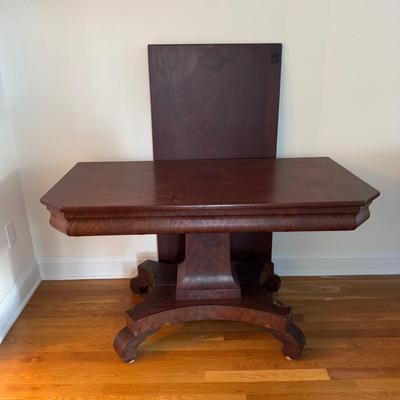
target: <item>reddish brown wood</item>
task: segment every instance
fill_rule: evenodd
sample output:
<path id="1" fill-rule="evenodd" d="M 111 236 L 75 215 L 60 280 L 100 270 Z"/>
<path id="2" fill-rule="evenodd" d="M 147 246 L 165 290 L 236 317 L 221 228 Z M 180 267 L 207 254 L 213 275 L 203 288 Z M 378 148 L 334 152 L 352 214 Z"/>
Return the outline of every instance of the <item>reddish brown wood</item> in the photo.
<path id="1" fill-rule="evenodd" d="M 270 292 L 279 289 L 280 280 L 271 272 L 258 275 L 267 264 L 262 256 L 259 260 L 235 260 L 230 264 L 229 232 L 247 232 L 354 229 L 369 217 L 369 204 L 380 194 L 376 190 L 328 158 L 297 159 L 208 160 L 104 163 L 79 163 L 41 199 L 51 213 L 50 223 L 59 230 L 74 236 L 137 233 L 184 233 L 188 235 L 185 260 L 177 268 L 176 264 L 164 264 L 149 261 L 139 267 L 139 276 L 130 283 L 134 292 L 145 293 L 150 287 L 152 292 L 146 300 L 127 312 L 127 325 L 115 339 L 115 349 L 126 362 L 136 358 L 138 345 L 149 335 L 165 324 L 202 319 L 224 319 L 248 322 L 263 326 L 284 344 L 284 353 L 292 358 L 298 357 L 304 344 L 304 335 L 291 321 L 290 308 L 274 300 Z M 235 277 L 240 281 L 240 292 Z"/>
<path id="2" fill-rule="evenodd" d="M 201 234 L 186 234 L 186 248 L 184 261 L 178 266 L 176 294 L 176 299 L 217 299 L 228 298 L 232 299 L 241 297 L 240 286 L 233 276 L 230 261 L 230 241 L 229 234 L 220 234 L 205 233 Z"/>
<path id="3" fill-rule="evenodd" d="M 282 44 L 195 44 L 193 45 L 152 45 L 148 47 L 151 102 L 152 112 L 152 125 L 154 140 L 154 155 L 156 160 L 187 159 L 204 159 L 253 158 L 274 157 L 276 152 L 276 134 L 278 117 L 281 60 Z"/>
<path id="4" fill-rule="evenodd" d="M 154 160 L 246 158 L 275 158 L 279 101 L 282 44 L 187 44 L 185 45 L 150 45 L 148 50 L 149 62 Z M 270 261 L 272 234 L 269 232 L 255 233 L 231 233 L 231 257 L 236 260 L 246 260 L 263 257 L 265 261 Z M 181 262 L 184 258 L 184 235 L 158 235 L 158 248 L 159 260 L 165 262 Z"/>
<path id="5" fill-rule="evenodd" d="M 79 163 L 40 200 L 51 212 L 50 224 L 70 236 L 163 233 L 259 232 L 321 230 L 353 230 L 369 217 L 369 205 L 380 193 L 329 158 L 294 158 L 290 159 L 219 160 L 207 160 Z"/>
<path id="6" fill-rule="evenodd" d="M 114 340 L 114 347 L 117 352 L 122 360 L 129 363 L 135 361 L 138 355 L 137 347 L 149 336 L 159 330 L 159 328 L 152 329 L 145 331 L 137 332 L 135 335 L 128 327 L 124 327 L 118 334 Z"/>
<path id="7" fill-rule="evenodd" d="M 144 301 L 126 312 L 127 324 L 116 337 L 114 343 L 114 348 L 124 361 L 130 362 L 136 359 L 138 355 L 138 346 L 143 340 L 166 324 L 176 323 L 199 320 L 229 320 L 245 322 L 262 326 L 283 343 L 283 353 L 288 357 L 294 359 L 299 357 L 305 342 L 304 335 L 300 329 L 291 322 L 292 316 L 290 307 L 284 305 L 275 299 L 268 293 L 262 290 L 260 285 L 242 281 L 242 290 L 243 294 L 241 298 L 227 299 L 202 299 L 182 300 L 176 298 L 176 287 L 171 278 L 176 274 L 176 264 L 161 264 L 154 262 L 147 262 L 139 266 L 139 276 L 147 282 L 152 281 L 152 292 Z M 150 278 L 143 278 L 147 274 Z"/>
<path id="8" fill-rule="evenodd" d="M 157 239 L 158 257 L 160 261 L 167 263 L 181 262 L 184 260 L 185 250 L 185 234 L 158 234 Z"/>
<path id="9" fill-rule="evenodd" d="M 151 292 L 156 285 L 159 286 L 172 286 L 176 285 L 177 279 L 177 264 L 173 264 L 171 268 L 171 264 L 158 262 L 151 260 L 147 260 L 138 266 L 138 275 L 131 280 L 131 288 L 133 292 L 140 295 L 148 292 L 149 291 Z M 155 274 L 162 269 L 162 274 Z"/>
<path id="10" fill-rule="evenodd" d="M 235 281 L 239 280 L 244 287 L 250 287 L 256 285 L 261 285 L 266 292 L 275 292 L 279 290 L 281 284 L 281 280 L 279 276 L 273 273 L 273 269 L 270 263 L 265 263 L 263 259 L 247 261 L 231 261 L 231 270 L 234 271 L 234 277 Z M 156 264 L 161 268 L 165 268 L 165 272 L 162 277 L 158 277 L 157 285 L 175 285 L 177 281 L 177 268 L 171 269 L 167 266 L 171 263 L 163 263 L 150 260 L 147 260 L 138 266 L 138 275 L 132 279 L 130 283 L 131 289 L 135 294 L 141 295 L 146 293 L 154 287 L 156 279 L 149 271 L 154 270 Z"/>

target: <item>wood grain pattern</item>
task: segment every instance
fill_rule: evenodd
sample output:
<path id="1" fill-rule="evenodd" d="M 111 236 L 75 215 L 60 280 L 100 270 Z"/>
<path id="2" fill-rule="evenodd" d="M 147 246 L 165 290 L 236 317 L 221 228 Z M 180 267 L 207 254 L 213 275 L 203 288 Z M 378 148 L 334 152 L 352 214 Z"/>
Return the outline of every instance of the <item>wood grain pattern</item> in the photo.
<path id="1" fill-rule="evenodd" d="M 230 257 L 230 239 L 229 234 L 187 234 L 185 240 L 186 248 L 184 261 L 179 266 L 177 271 L 176 294 L 176 299 L 184 299 L 231 298 L 241 298 L 241 289 L 239 283 L 232 272 Z"/>
<path id="2" fill-rule="evenodd" d="M 148 50 L 154 160 L 160 160 L 246 158 L 274 158 L 276 153 L 282 44 L 220 44 L 150 45 Z M 266 262 L 270 262 L 271 254 L 272 233 L 265 232 L 255 233 L 231 233 L 231 255 L 234 260 L 261 258 Z M 184 235 L 163 234 L 158 236 L 158 249 L 159 261 L 177 263 L 184 260 Z"/>
<path id="3" fill-rule="evenodd" d="M 205 320 L 222 320 L 239 321 L 261 326 L 265 331 L 270 333 L 283 344 L 283 354 L 292 359 L 299 358 L 305 343 L 304 334 L 292 321 L 292 313 L 290 308 L 273 298 L 272 294 L 265 291 L 258 280 L 237 281 L 235 271 L 236 262 L 231 266 L 229 254 L 229 236 L 225 234 L 193 234 L 187 241 L 189 257 L 181 265 L 160 263 L 148 260 L 138 266 L 139 276 L 133 279 L 135 292 L 142 293 L 149 290 L 151 294 L 142 302 L 126 312 L 127 325 L 119 332 L 114 341 L 115 350 L 125 362 L 134 362 L 139 356 L 138 347 L 145 339 L 167 324 L 176 324 L 182 322 Z M 216 257 L 217 261 L 210 276 L 207 267 Z M 213 247 L 209 258 L 204 254 L 206 245 Z M 200 262 L 189 263 L 198 255 Z M 205 272 L 201 265 L 202 261 L 206 262 Z"/>
<path id="4" fill-rule="evenodd" d="M 281 60 L 282 44 L 199 44 L 197 45 L 152 45 L 148 46 L 152 115 L 152 123 L 154 142 L 154 155 L 156 160 L 187 159 L 198 159 L 257 158 L 274 157 L 276 150 L 276 134 L 278 117 Z"/>
<path id="5" fill-rule="evenodd" d="M 290 309 L 274 299 L 268 291 L 276 292 L 280 286 L 280 278 L 273 274 L 272 264 L 260 263 L 247 260 L 238 264 L 231 263 L 229 233 L 282 231 L 355 229 L 369 217 L 369 205 L 380 193 L 329 158 L 305 158 L 299 159 L 188 160 L 170 161 L 135 162 L 79 163 L 41 199 L 51 213 L 50 223 L 56 228 L 71 236 L 87 236 L 111 234 L 186 233 L 185 258 L 179 265 L 147 262 L 138 267 L 139 276 L 131 281 L 132 291 L 143 294 L 150 286 L 153 292 L 143 303 L 127 311 L 127 326 L 119 332 L 114 341 L 114 348 L 124 361 L 131 362 L 137 358 L 139 344 L 166 324 L 206 319 L 240 321 L 260 325 L 282 342 L 284 355 L 293 359 L 299 357 L 305 341 L 303 332 L 293 323 Z M 248 279 L 253 272 L 261 273 L 261 277 Z M 254 269 L 255 264 L 263 267 Z"/>
<path id="6" fill-rule="evenodd" d="M 142 356 L 136 363 L 128 366 L 120 362 L 111 346 L 111 340 L 119 326 L 123 323 L 122 312 L 134 303 L 141 302 L 140 296 L 129 299 L 128 280 L 47 281 L 42 283 L 0 347 L 0 399 L 116 399 L 199 400 L 208 399 L 259 400 L 263 399 L 284 400 L 334 399 L 349 400 L 398 400 L 400 396 L 400 276 L 348 277 L 285 277 L 278 296 L 281 301 L 296 303 L 295 321 L 309 335 L 303 358 L 291 362 L 279 354 L 279 343 L 256 326 L 226 321 L 203 321 L 167 326 L 143 342 L 140 348 Z M 327 370 L 330 380 L 303 380 L 316 370 Z M 216 373 L 236 379 L 209 383 L 206 377 Z M 238 382 L 243 371 L 244 381 L 250 372 L 260 380 Z M 392 336 L 386 336 L 391 323 L 393 327 Z M 282 376 L 296 380 L 281 381 Z M 329 312 L 324 311 L 329 303 Z"/>
<path id="7" fill-rule="evenodd" d="M 275 370 L 246 370 L 224 371 L 213 370 L 205 372 L 205 382 L 257 382 L 280 381 L 305 381 L 312 380 L 310 381 L 329 380 L 330 378 L 326 369 L 279 369 Z"/>
<path id="8" fill-rule="evenodd" d="M 308 230 L 343 230 L 354 229 L 369 217 L 369 205 L 380 193 L 329 158 L 294 158 L 289 159 L 225 160 L 190 160 L 172 161 L 79 163 L 42 198 L 41 202 L 47 206 L 51 214 L 50 223 L 57 229 L 71 236 L 161 233 L 301 231 Z"/>

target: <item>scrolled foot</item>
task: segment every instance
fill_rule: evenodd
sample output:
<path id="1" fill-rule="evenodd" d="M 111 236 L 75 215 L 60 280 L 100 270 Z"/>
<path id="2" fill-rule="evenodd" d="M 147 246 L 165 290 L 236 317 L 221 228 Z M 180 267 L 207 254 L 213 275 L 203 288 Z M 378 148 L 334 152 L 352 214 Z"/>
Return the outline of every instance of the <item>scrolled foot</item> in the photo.
<path id="1" fill-rule="evenodd" d="M 155 329 L 148 330 L 134 335 L 128 327 L 124 327 L 117 335 L 114 340 L 113 346 L 115 350 L 123 361 L 127 363 L 131 363 L 135 361 L 138 356 L 138 346 L 149 336 L 159 330 L 159 328 Z"/>
<path id="2" fill-rule="evenodd" d="M 137 349 L 138 343 L 136 343 L 135 337 L 129 329 L 128 327 L 124 327 L 116 336 L 113 344 L 114 348 L 123 361 L 129 363 L 133 362 L 137 357 L 138 353 Z"/>
<path id="3" fill-rule="evenodd" d="M 294 360 L 298 359 L 301 355 L 302 349 L 297 346 L 290 345 L 286 344 L 285 343 L 282 351 L 285 356 L 288 360 Z"/>
<path id="4" fill-rule="evenodd" d="M 176 285 L 176 279 L 177 271 L 176 264 L 166 264 L 150 260 L 146 260 L 138 266 L 138 275 L 130 280 L 130 286 L 133 293 L 141 295 L 151 291 L 155 286 Z"/>
<path id="5" fill-rule="evenodd" d="M 136 294 L 141 295 L 146 294 L 153 287 L 155 283 L 154 278 L 154 273 L 153 269 L 157 267 L 158 263 L 151 260 L 147 260 L 138 265 L 138 275 L 130 280 L 130 285 L 131 291 Z"/>
<path id="6" fill-rule="evenodd" d="M 132 278 L 130 282 L 130 287 L 132 292 L 139 295 L 142 295 L 148 292 L 149 290 L 149 286 L 147 285 L 137 276 L 137 277 Z"/>
<path id="7" fill-rule="evenodd" d="M 282 342 L 283 346 L 282 352 L 287 358 L 291 360 L 297 359 L 300 357 L 303 348 L 305 344 L 305 338 L 304 334 L 297 326 L 290 322 L 289 322 L 285 332 L 274 331 L 272 333 L 275 338 Z"/>

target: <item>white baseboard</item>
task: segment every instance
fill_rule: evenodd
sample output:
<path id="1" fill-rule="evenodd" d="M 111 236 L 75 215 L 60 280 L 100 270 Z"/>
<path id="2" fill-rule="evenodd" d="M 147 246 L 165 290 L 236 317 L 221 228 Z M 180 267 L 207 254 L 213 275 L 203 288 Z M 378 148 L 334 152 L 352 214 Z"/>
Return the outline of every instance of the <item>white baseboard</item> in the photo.
<path id="1" fill-rule="evenodd" d="M 278 275 L 285 276 L 320 276 L 343 275 L 385 275 L 400 274 L 400 254 L 382 255 L 357 255 L 344 257 L 340 256 L 325 256 L 321 255 L 313 257 L 295 256 L 279 256 L 274 258 L 275 268 Z"/>
<path id="2" fill-rule="evenodd" d="M 39 260 L 39 265 L 41 276 L 43 280 L 63 280 L 86 279 L 105 279 L 128 278 L 137 275 L 137 259 L 133 258 L 106 256 L 98 256 L 96 257 L 58 257 L 43 259 Z"/>
<path id="3" fill-rule="evenodd" d="M 16 320 L 34 293 L 41 281 L 38 265 L 35 260 L 21 276 L 0 302 L 0 343 L 1 343 Z"/>
<path id="4" fill-rule="evenodd" d="M 400 254 L 383 255 L 376 254 L 372 255 L 354 255 L 343 257 L 321 255 L 308 257 L 301 255 L 278 255 L 273 258 L 277 273 L 283 276 L 318 276 L 341 275 L 367 275 L 400 274 Z M 137 274 L 137 260 L 133 258 L 115 257 L 75 257 L 63 258 L 57 258 L 43 259 L 39 262 L 42 280 L 90 279 L 129 278 Z M 156 259 L 154 257 L 147 258 Z"/>

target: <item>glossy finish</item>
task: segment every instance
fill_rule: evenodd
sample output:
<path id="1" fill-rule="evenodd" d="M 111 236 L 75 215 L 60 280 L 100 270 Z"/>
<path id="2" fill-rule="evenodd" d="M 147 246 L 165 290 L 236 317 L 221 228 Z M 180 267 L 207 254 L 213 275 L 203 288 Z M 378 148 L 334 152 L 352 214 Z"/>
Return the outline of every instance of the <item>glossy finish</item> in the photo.
<path id="1" fill-rule="evenodd" d="M 263 400 L 398 400 L 400 396 L 400 276 L 375 276 L 319 277 L 283 277 L 283 284 L 278 296 L 279 300 L 294 305 L 293 321 L 307 334 L 307 344 L 303 351 L 303 356 L 295 361 L 288 360 L 280 354 L 281 344 L 259 326 L 228 321 L 199 321 L 166 326 L 139 345 L 140 357 L 131 365 L 123 364 L 113 350 L 110 339 L 121 324 L 123 311 L 143 300 L 140 296 L 129 296 L 128 279 L 116 280 L 43 281 L 0 346 L 0 395 L 3 399 L 24 400 L 62 399 L 67 400 Z"/>
<path id="2" fill-rule="evenodd" d="M 150 45 L 148 49 L 154 159 L 159 160 L 244 158 L 275 158 L 276 146 L 279 100 L 281 60 L 282 44 L 186 44 L 184 45 Z M 257 233 L 231 233 L 231 255 L 236 261 L 261 257 L 270 262 L 272 234 L 267 232 Z M 163 262 L 181 262 L 184 258 L 184 235 L 163 234 L 158 236 L 158 250 L 159 260 Z"/>
<path id="3" fill-rule="evenodd" d="M 179 264 L 165 264 L 148 261 L 138 267 L 139 275 L 131 281 L 131 288 L 139 294 L 151 288 L 151 295 L 141 304 L 127 311 L 127 326 L 120 331 L 114 342 L 115 349 L 124 361 L 131 362 L 138 356 L 137 347 L 143 340 L 166 324 L 206 319 L 243 321 L 259 325 L 270 331 L 283 345 L 283 353 L 290 358 L 298 358 L 305 343 L 303 332 L 292 323 L 290 308 L 274 300 L 271 293 L 279 289 L 280 279 L 271 272 L 257 276 L 267 265 L 262 257 L 259 263 L 231 261 L 229 232 L 354 229 L 369 217 L 368 205 L 380 194 L 376 190 L 328 158 L 300 159 L 205 160 L 103 163 L 79 163 L 41 199 L 51 212 L 50 224 L 71 236 L 140 233 L 186 233 L 185 259 Z"/>
<path id="4" fill-rule="evenodd" d="M 79 163 L 40 200 L 51 212 L 50 223 L 57 229 L 71 236 L 94 235 L 209 232 L 251 232 L 354 229 L 369 217 L 368 206 L 380 193 L 329 158 L 294 158 L 292 159 L 209 160 Z"/>
<path id="5" fill-rule="evenodd" d="M 245 158 L 274 158 L 276 153 L 282 44 L 218 44 L 150 45 L 148 49 L 154 160 Z M 231 256 L 236 260 L 247 260 L 261 257 L 266 261 L 271 261 L 272 233 L 268 232 L 231 233 Z M 185 244 L 184 235 L 163 234 L 158 236 L 158 259 L 163 262 L 182 262 L 185 255 Z"/>
<path id="6" fill-rule="evenodd" d="M 279 289 L 281 279 L 273 273 L 271 259 L 271 231 L 329 230 L 354 229 L 369 217 L 368 206 L 379 193 L 328 158 L 275 160 L 279 97 L 281 58 L 281 44 L 257 45 L 175 45 L 149 46 L 149 63 L 152 111 L 154 162 L 135 162 L 79 163 L 53 188 L 41 200 L 51 212 L 50 224 L 64 233 L 75 236 L 157 233 L 167 235 L 158 237 L 160 260 L 171 262 L 166 264 L 147 261 L 138 267 L 138 276 L 131 280 L 131 289 L 137 293 L 152 292 L 143 303 L 127 311 L 127 326 L 115 337 L 114 348 L 125 362 L 136 360 L 138 344 L 166 324 L 205 319 L 242 321 L 262 326 L 282 342 L 284 355 L 298 358 L 305 343 L 302 331 L 293 324 L 291 310 L 273 298 L 271 294 Z"/>
<path id="7" fill-rule="evenodd" d="M 230 241 L 229 234 L 220 234 L 210 233 L 208 234 L 187 234 L 185 240 L 186 244 L 185 259 L 179 266 L 177 274 L 176 291 L 176 299 L 204 299 L 241 298 L 241 290 L 239 284 L 233 275 L 230 260 Z"/>
<path id="8" fill-rule="evenodd" d="M 154 140 L 154 155 L 156 160 L 187 159 L 202 159 L 255 158 L 274 157 L 276 152 L 276 136 L 278 117 L 282 44 L 220 44 L 218 45 L 150 45 L 148 49 L 153 134 Z"/>
<path id="9" fill-rule="evenodd" d="M 299 357 L 305 343 L 304 333 L 292 322 L 292 314 L 291 309 L 273 298 L 272 294 L 264 291 L 258 282 L 241 282 L 241 292 L 232 291 L 232 280 L 222 280 L 227 277 L 226 270 L 220 271 L 214 270 L 214 278 L 207 287 L 207 277 L 209 271 L 195 270 L 187 271 L 183 265 L 184 276 L 192 286 L 182 285 L 179 275 L 182 270 L 182 265 L 164 264 L 151 261 L 146 261 L 138 267 L 139 275 L 136 279 L 138 287 L 148 286 L 151 290 L 150 294 L 143 302 L 127 311 L 127 326 L 120 331 L 114 341 L 114 347 L 124 362 L 130 362 L 136 360 L 138 356 L 138 346 L 149 336 L 153 334 L 165 325 L 184 322 L 204 320 L 226 320 L 244 322 L 261 326 L 283 344 L 283 352 L 285 356 L 295 359 Z M 211 237 L 195 239 L 189 237 L 189 245 L 194 246 L 203 240 L 205 244 Z M 228 240 L 228 235 L 219 234 L 215 241 L 218 244 Z M 178 271 L 178 284 L 182 286 L 177 288 L 176 281 L 177 270 Z M 200 254 L 205 255 L 200 246 Z M 193 244 L 194 239 L 198 243 Z"/>
<path id="10" fill-rule="evenodd" d="M 150 293 L 143 303 L 127 311 L 127 326 L 121 330 L 114 340 L 114 348 L 124 361 L 130 362 L 138 358 L 138 347 L 142 341 L 167 324 L 201 320 L 231 320 L 257 324 L 269 331 L 283 343 L 283 353 L 292 359 L 298 358 L 305 343 L 304 333 L 292 322 L 291 309 L 273 298 L 272 293 L 279 289 L 280 279 L 272 273 L 271 267 L 262 260 L 247 262 L 230 261 L 229 234 L 203 233 L 186 235 L 185 259 L 180 264 L 162 263 L 149 260 L 138 266 L 138 276 L 131 280 L 131 289 L 138 294 Z M 268 272 L 259 276 L 259 270 Z"/>

